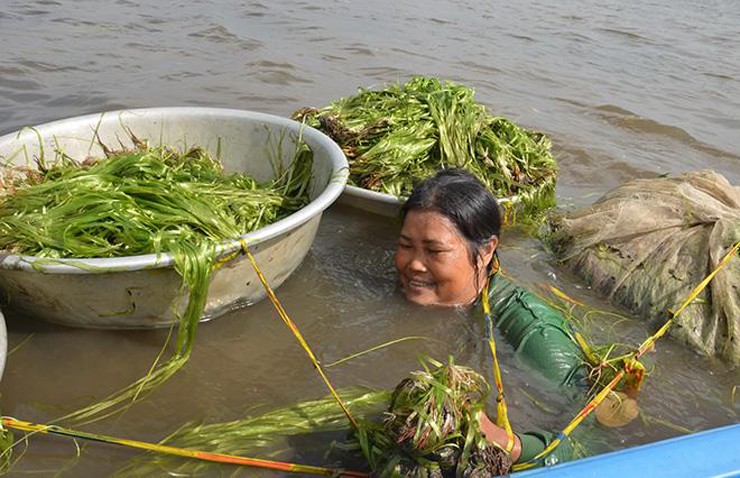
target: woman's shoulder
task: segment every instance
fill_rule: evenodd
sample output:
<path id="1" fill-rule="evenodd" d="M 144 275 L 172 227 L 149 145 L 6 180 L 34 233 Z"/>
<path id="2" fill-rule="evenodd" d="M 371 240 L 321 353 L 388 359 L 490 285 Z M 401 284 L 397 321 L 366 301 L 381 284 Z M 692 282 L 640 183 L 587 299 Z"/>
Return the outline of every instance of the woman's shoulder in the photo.
<path id="1" fill-rule="evenodd" d="M 585 374 L 583 367 L 584 360 L 582 352 L 574 338 L 571 326 L 558 310 L 541 298 L 498 273 L 491 280 L 489 288 L 489 301 L 493 320 L 504 339 L 514 348 L 518 356 L 545 375 L 561 384 L 571 385 L 580 382 Z"/>
<path id="2" fill-rule="evenodd" d="M 507 317 L 515 317 L 521 321 L 525 319 L 544 321 L 559 325 L 569 329 L 567 322 L 559 311 L 543 299 L 499 273 L 491 278 L 489 286 L 489 302 L 492 310 Z"/>

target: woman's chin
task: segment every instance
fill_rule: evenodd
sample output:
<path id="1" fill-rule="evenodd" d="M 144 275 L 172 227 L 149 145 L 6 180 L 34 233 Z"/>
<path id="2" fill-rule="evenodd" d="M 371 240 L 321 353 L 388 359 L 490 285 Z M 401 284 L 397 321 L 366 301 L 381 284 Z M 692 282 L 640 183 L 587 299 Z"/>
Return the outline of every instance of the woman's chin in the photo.
<path id="1" fill-rule="evenodd" d="M 411 287 L 409 288 L 402 288 L 402 292 L 407 300 L 417 305 L 425 306 L 448 307 L 457 307 L 469 305 L 475 298 L 470 300 L 444 301 L 432 290 L 420 288 Z"/>
<path id="2" fill-rule="evenodd" d="M 457 303 L 452 303 L 440 300 L 440 297 L 434 292 L 435 291 L 415 288 L 410 288 L 402 291 L 408 301 L 420 306 L 447 307 L 454 307 L 460 305 Z"/>
<path id="3" fill-rule="evenodd" d="M 408 301 L 418 305 L 427 306 L 436 306 L 441 305 L 437 296 L 432 291 L 416 288 L 407 288 L 403 290 L 403 292 L 405 297 Z"/>

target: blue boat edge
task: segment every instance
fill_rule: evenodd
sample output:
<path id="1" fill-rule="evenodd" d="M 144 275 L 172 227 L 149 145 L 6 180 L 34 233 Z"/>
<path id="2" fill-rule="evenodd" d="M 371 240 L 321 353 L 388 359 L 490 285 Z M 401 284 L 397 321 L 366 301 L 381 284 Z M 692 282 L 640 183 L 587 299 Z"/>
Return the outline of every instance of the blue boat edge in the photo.
<path id="1" fill-rule="evenodd" d="M 740 424 L 734 424 L 616 451 L 602 454 L 548 467 L 514 473 L 510 476 L 517 478 L 543 477 L 550 478 L 572 478 L 577 477 L 620 478 L 638 476 L 662 478 L 697 477 L 740 477 Z"/>

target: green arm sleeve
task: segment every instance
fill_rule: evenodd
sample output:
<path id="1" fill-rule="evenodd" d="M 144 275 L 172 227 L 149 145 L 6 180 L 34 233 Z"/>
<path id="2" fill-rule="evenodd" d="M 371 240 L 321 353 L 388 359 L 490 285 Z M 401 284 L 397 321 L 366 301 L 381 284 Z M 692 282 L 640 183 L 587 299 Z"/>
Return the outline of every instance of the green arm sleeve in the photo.
<path id="1" fill-rule="evenodd" d="M 494 276 L 491 281 L 489 296 L 493 321 L 504 340 L 511 344 L 520 358 L 547 377 L 560 385 L 575 386 L 585 382 L 585 360 L 579 345 L 573 339 L 570 326 L 559 312 L 537 297 L 504 277 Z M 521 454 L 518 462 L 525 462 L 532 459 L 546 448 L 555 437 L 552 433 L 540 431 L 530 431 L 517 434 L 521 442 Z M 567 437 L 543 460 L 548 464 L 564 462 L 574 459 L 574 449 L 571 440 Z"/>
<path id="2" fill-rule="evenodd" d="M 529 461 L 545 449 L 554 438 L 554 434 L 536 431 L 530 431 L 525 433 L 517 434 L 521 443 L 521 454 L 517 462 L 518 463 Z M 553 451 L 545 460 L 550 464 L 559 463 L 569 461 L 574 458 L 574 450 L 572 444 L 567 437 Z"/>
<path id="3" fill-rule="evenodd" d="M 575 385 L 583 381 L 585 374 L 584 360 L 582 352 L 570 333 L 570 327 L 561 314 L 536 296 L 517 286 L 507 279 L 497 275 L 492 278 L 489 295 L 493 321 L 497 326 L 505 340 L 513 346 L 517 354 L 525 361 L 551 379 L 562 385 Z"/>

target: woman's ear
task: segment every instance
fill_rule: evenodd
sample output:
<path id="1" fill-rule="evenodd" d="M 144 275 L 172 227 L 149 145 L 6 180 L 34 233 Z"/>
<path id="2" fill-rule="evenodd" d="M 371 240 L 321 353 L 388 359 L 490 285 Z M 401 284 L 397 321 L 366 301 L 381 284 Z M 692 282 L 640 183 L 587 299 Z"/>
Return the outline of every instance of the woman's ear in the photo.
<path id="1" fill-rule="evenodd" d="M 493 259 L 494 254 L 498 245 L 498 237 L 494 236 L 480 248 L 480 254 L 479 258 L 482 264 L 479 264 L 479 268 L 484 269 Z"/>

